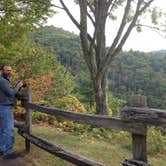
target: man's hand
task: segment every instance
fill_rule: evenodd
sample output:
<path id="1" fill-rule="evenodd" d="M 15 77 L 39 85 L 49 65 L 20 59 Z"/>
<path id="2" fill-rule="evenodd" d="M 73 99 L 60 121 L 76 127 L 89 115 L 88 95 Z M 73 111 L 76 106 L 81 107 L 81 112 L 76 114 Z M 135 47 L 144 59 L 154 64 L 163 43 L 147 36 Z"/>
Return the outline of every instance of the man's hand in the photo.
<path id="1" fill-rule="evenodd" d="M 21 81 L 20 80 L 17 84 L 17 87 L 20 88 L 23 86 L 23 82 Z"/>

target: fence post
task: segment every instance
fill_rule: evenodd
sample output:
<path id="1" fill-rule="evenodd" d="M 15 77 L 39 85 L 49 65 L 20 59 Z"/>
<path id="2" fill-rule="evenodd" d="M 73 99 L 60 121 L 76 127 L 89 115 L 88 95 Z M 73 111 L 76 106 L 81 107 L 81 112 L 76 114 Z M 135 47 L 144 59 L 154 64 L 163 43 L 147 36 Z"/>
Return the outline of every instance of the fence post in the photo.
<path id="1" fill-rule="evenodd" d="M 133 150 L 133 157 L 135 160 L 139 160 L 144 162 L 146 163 L 148 162 L 147 157 L 147 148 L 146 137 L 147 137 L 146 135 L 132 134 L 132 138 Z M 147 100 L 145 96 L 137 95 L 133 96 L 132 95 L 131 102 L 131 106 L 134 107 L 147 107 Z"/>
<path id="2" fill-rule="evenodd" d="M 26 134 L 31 134 L 32 132 L 32 113 L 31 109 L 27 108 L 26 105 L 27 102 L 32 102 L 32 94 L 31 90 L 27 84 L 23 89 L 22 92 L 21 97 L 21 101 L 23 108 L 24 106 L 26 110 L 25 117 L 25 125 L 24 132 L 28 133 Z M 27 139 L 25 139 L 25 148 L 27 152 L 30 152 L 30 141 Z"/>
<path id="3" fill-rule="evenodd" d="M 123 166 L 137 165 L 138 166 L 148 166 L 147 151 L 147 145 L 146 140 L 147 130 L 145 134 L 146 135 L 136 134 L 132 133 L 132 145 L 133 155 L 133 159 L 127 159 L 123 162 Z M 136 95 L 135 95 L 131 97 L 131 101 L 130 103 L 132 107 L 147 107 L 147 101 L 146 96 Z"/>

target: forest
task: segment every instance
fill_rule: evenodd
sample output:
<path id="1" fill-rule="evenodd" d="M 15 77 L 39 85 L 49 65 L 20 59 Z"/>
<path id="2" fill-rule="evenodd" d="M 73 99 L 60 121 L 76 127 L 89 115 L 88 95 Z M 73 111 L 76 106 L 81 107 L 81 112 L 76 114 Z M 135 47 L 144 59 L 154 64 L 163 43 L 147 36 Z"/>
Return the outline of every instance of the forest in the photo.
<path id="1" fill-rule="evenodd" d="M 166 65 L 165 67 L 166 59 L 166 50 L 161 50 L 148 53 L 130 50 L 131 51 L 122 51 L 118 57 L 114 60 L 110 67 L 109 76 L 109 91 L 116 97 L 127 102 L 131 95 L 135 94 L 139 94 L 147 96 L 148 100 L 149 107 L 158 108 L 166 108 L 166 76 L 165 78 L 166 70 Z M 78 94 L 78 98 L 86 105 L 93 105 L 94 100 L 93 89 L 87 68 L 83 58 L 80 43 L 79 37 L 62 29 L 51 26 L 49 26 L 38 29 L 37 32 L 31 34 L 30 37 L 34 43 L 36 45 L 44 47 L 52 53 L 59 61 L 70 73 L 76 79 L 74 79 L 77 86 L 73 89 L 73 93 Z"/>

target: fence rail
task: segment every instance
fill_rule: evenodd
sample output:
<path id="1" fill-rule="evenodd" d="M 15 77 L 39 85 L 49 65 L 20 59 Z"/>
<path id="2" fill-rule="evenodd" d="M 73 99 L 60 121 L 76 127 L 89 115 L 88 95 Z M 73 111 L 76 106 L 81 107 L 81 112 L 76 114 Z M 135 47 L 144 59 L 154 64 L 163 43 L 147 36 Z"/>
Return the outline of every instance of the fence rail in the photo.
<path id="1" fill-rule="evenodd" d="M 147 108 L 128 107 L 126 107 L 122 109 L 121 114 L 121 118 L 125 121 L 135 122 L 139 122 L 147 125 L 154 125 L 160 127 L 166 128 L 166 110 L 155 109 Z"/>
<path id="2" fill-rule="evenodd" d="M 19 130 L 19 134 L 32 143 L 37 146 L 44 150 L 61 158 L 74 164 L 81 166 L 105 166 L 102 163 L 96 162 L 92 160 L 88 159 L 85 157 L 78 155 L 63 148 L 57 145 L 51 143 L 43 139 L 37 137 L 31 134 L 27 134 L 26 132 Z"/>
<path id="3" fill-rule="evenodd" d="M 120 117 L 113 117 L 101 115 L 93 115 L 89 114 L 77 113 L 71 111 L 58 109 L 56 108 L 43 106 L 32 103 L 28 103 L 28 102 L 23 105 L 26 108 L 50 115 L 66 120 L 71 120 L 71 121 L 83 124 L 88 124 L 100 127 L 105 127 L 103 128 L 110 129 L 121 130 L 131 132 L 136 134 L 140 134 L 144 135 L 146 130 L 146 129 L 145 125 L 141 123 L 137 123 L 133 122 L 133 123 L 127 121 L 123 121 Z"/>
<path id="4" fill-rule="evenodd" d="M 32 103 L 31 91 L 28 86 L 19 97 L 22 102 L 22 106 L 26 109 L 26 113 L 25 124 L 21 125 L 16 123 L 14 126 L 18 128 L 18 133 L 25 138 L 25 147 L 27 151 L 30 151 L 30 143 L 32 143 L 48 152 L 53 154 L 65 160 L 77 165 L 82 166 L 104 166 L 104 164 L 96 162 L 87 158 L 71 152 L 57 145 L 47 142 L 47 141 L 32 135 L 31 129 L 32 127 L 32 112 L 36 111 L 48 114 L 62 119 L 74 121 L 74 122 L 83 124 L 87 124 L 108 129 L 127 131 L 131 133 L 132 137 L 133 155 L 133 159 L 127 159 L 123 162 L 122 166 L 148 166 L 147 149 L 146 141 L 147 129 L 147 125 L 153 125 L 162 127 L 166 129 L 166 111 L 162 110 L 155 109 L 151 109 L 147 108 L 146 96 L 136 96 L 132 97 L 132 102 L 131 107 L 124 107 L 121 111 L 120 116 L 114 117 L 99 115 L 93 115 L 71 112 L 73 111 L 58 109 L 59 108 L 48 107 Z"/>

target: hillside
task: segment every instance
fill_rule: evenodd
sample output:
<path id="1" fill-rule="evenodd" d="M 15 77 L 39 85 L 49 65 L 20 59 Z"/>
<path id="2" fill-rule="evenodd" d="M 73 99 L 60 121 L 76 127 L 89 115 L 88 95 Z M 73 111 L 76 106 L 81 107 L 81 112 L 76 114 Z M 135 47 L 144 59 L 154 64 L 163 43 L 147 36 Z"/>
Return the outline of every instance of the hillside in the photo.
<path id="1" fill-rule="evenodd" d="M 44 46 L 46 48 L 52 53 L 56 55 L 59 61 L 66 67 L 67 67 L 70 72 L 74 74 L 85 68 L 84 61 L 82 57 L 82 52 L 80 44 L 80 41 L 77 35 L 74 34 L 63 30 L 64 29 L 54 27 L 52 26 L 47 26 L 37 30 L 36 33 L 31 34 L 30 37 L 33 41 L 35 44 Z"/>
<path id="2" fill-rule="evenodd" d="M 116 58 L 110 67 L 109 82 L 109 88 L 113 93 L 116 97 L 126 100 L 133 94 L 142 94 L 148 96 L 148 102 L 150 107 L 166 108 L 166 72 L 166 50 L 163 50 L 146 53 L 137 51 L 132 51 L 127 52 L 122 52 L 120 56 Z M 51 26 L 47 26 L 37 30 L 35 33 L 31 34 L 31 38 L 35 44 L 44 46 L 46 48 L 58 57 L 58 59 L 76 78 L 78 85 L 78 89 L 75 89 L 75 92 L 79 92 L 83 89 L 87 88 L 87 84 L 88 85 L 92 84 L 86 79 L 89 79 L 87 68 L 84 61 L 82 54 L 79 37 L 62 29 Z M 83 95 L 89 95 L 93 96 L 92 91 L 92 86 L 88 86 L 91 88 L 85 91 Z M 89 98 L 87 96 L 83 98 Z M 86 102 L 85 100 L 81 102 Z"/>
<path id="3" fill-rule="evenodd" d="M 116 95 L 116 96 L 124 98 L 124 99 L 129 98 L 130 95 L 135 94 L 139 94 L 146 95 L 148 98 L 148 103 L 150 107 L 162 108 L 166 108 L 166 74 L 166 54 L 161 53 L 146 53 L 135 51 L 130 51 L 128 52 L 123 52 L 121 56 L 117 57 L 113 63 L 112 64 L 109 76 L 111 82 L 110 83 L 110 88 Z"/>

